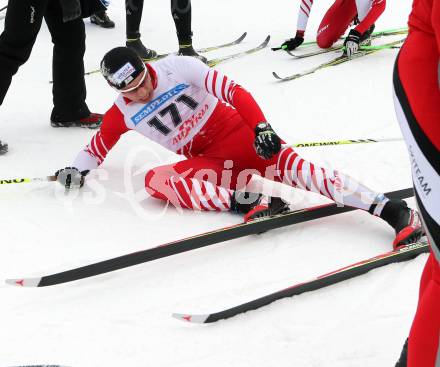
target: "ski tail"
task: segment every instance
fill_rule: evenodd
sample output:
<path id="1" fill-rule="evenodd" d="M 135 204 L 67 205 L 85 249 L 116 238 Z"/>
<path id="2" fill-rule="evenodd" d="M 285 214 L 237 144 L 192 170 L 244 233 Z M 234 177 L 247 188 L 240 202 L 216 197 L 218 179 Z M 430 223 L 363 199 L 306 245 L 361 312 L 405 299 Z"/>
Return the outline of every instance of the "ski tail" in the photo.
<path id="1" fill-rule="evenodd" d="M 268 44 L 270 40 L 270 35 L 268 35 L 264 41 L 259 45 L 253 48 L 248 49 L 248 50 L 229 55 L 222 57 L 214 59 L 208 61 L 208 66 L 213 67 L 223 62 L 241 57 L 252 54 L 261 50 L 265 48 Z"/>
<path id="2" fill-rule="evenodd" d="M 201 53 L 205 53 L 232 46 L 240 44 L 246 37 L 248 32 L 244 32 L 242 35 L 233 41 L 218 45 L 201 48 L 196 49 L 196 52 Z M 144 60 L 145 62 L 156 61 L 172 54 L 172 52 L 168 52 L 170 53 L 165 53 L 157 55 L 154 59 Z M 101 72 L 100 71 L 100 69 L 96 69 L 84 73 L 85 76 L 90 75 Z M 51 84 L 54 81 L 50 81 Z"/>
<path id="3" fill-rule="evenodd" d="M 200 53 L 206 53 L 224 48 L 240 44 L 245 38 L 247 36 L 247 32 L 244 32 L 240 37 L 235 40 L 234 41 L 219 45 L 203 48 L 196 49 L 197 52 Z"/>

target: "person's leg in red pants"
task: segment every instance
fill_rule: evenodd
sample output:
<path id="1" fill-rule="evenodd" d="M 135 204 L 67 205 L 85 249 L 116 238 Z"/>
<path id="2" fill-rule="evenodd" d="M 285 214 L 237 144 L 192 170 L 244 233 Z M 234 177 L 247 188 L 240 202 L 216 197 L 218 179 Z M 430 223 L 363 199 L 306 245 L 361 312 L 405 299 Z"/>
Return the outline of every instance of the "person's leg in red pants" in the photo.
<path id="1" fill-rule="evenodd" d="M 345 32 L 357 14 L 357 10 L 355 0 L 336 0 L 334 4 L 327 11 L 322 20 L 318 29 L 317 38 L 317 43 L 320 48 L 330 48 Z"/>

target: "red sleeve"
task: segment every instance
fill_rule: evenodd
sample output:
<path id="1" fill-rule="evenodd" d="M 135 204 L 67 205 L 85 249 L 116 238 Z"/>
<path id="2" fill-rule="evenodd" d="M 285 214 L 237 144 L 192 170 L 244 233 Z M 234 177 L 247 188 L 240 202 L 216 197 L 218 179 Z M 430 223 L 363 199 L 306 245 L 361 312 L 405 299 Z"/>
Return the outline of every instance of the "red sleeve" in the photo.
<path id="1" fill-rule="evenodd" d="M 108 153 L 117 142 L 122 134 L 130 130 L 126 126 L 123 114 L 115 104 L 105 113 L 100 130 L 93 137 L 89 145 L 87 145 L 85 151 L 96 159 L 99 165 L 103 162 Z"/>
<path id="2" fill-rule="evenodd" d="M 203 89 L 220 100 L 232 105 L 242 117 L 245 122 L 253 129 L 259 122 L 266 122 L 266 119 L 261 109 L 249 92 L 229 78 L 216 70 L 210 68 L 199 60 L 192 57 L 179 56 L 174 59 L 174 66 L 180 75 L 184 75 L 187 81 Z"/>
<path id="3" fill-rule="evenodd" d="M 232 105 L 242 117 L 247 124 L 253 129 L 254 129 L 257 124 L 261 122 L 266 122 L 266 119 L 261 109 L 250 93 L 242 87 L 226 76 L 211 68 L 206 75 L 204 84 L 207 91 L 219 99 Z"/>
<path id="4" fill-rule="evenodd" d="M 239 85 L 235 85 L 233 90 L 232 105 L 249 125 L 253 130 L 256 126 L 256 125 L 262 122 L 266 122 L 266 119 L 261 109 L 253 97 L 249 92 Z"/>
<path id="5" fill-rule="evenodd" d="M 362 34 L 367 30 L 369 29 L 372 24 L 374 24 L 379 17 L 384 11 L 386 6 L 386 0 L 373 0 L 371 8 L 369 12 L 365 18 L 355 27 L 356 30 Z"/>
<path id="6" fill-rule="evenodd" d="M 440 54 L 440 0 L 434 0 L 433 3 L 431 18 L 431 22 L 433 27 L 437 42 L 437 46 L 439 54 Z M 440 74 L 439 76 L 439 84 L 440 82 Z M 439 70 L 439 75 L 440 73 L 440 69 Z M 440 68 L 440 64 L 439 67 Z"/>

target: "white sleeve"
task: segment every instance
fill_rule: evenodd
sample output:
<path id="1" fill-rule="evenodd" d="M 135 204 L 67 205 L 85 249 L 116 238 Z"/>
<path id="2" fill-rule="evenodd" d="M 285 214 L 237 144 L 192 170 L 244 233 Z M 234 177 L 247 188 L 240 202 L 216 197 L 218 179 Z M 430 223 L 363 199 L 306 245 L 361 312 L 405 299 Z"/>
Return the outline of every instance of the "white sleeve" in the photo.
<path id="1" fill-rule="evenodd" d="M 216 70 L 210 68 L 205 64 L 196 58 L 185 56 L 177 56 L 176 62 L 174 62 L 174 67 L 177 72 L 185 81 L 205 90 L 207 92 L 217 98 L 229 104 L 233 105 L 233 96 L 237 86 L 238 86 L 234 81 Z"/>
<path id="2" fill-rule="evenodd" d="M 96 159 L 86 151 L 82 149 L 78 154 L 72 165 L 72 166 L 77 168 L 80 172 L 86 171 L 90 171 L 97 168 L 98 167 L 98 163 Z"/>

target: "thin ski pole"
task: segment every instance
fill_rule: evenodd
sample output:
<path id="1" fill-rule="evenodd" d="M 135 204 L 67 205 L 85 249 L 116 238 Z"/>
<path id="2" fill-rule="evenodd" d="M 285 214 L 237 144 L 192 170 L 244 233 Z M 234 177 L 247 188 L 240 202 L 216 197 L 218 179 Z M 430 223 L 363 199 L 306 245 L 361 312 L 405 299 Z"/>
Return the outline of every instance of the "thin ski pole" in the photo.
<path id="1" fill-rule="evenodd" d="M 46 177 L 26 178 L 3 179 L 0 179 L 0 185 L 13 184 L 25 183 L 40 182 L 49 182 L 56 181 L 56 177 L 54 176 L 46 176 Z"/>
<path id="2" fill-rule="evenodd" d="M 344 145 L 359 144 L 379 143 L 384 142 L 403 141 L 403 138 L 379 138 L 377 139 L 359 139 L 337 140 L 326 141 L 314 142 L 310 142 L 296 143 L 284 146 L 285 147 L 290 147 L 294 148 L 305 147 L 328 146 Z"/>
<path id="3" fill-rule="evenodd" d="M 377 139 L 358 139 L 338 140 L 326 141 L 312 142 L 308 142 L 296 143 L 288 145 L 284 145 L 283 147 L 287 147 L 298 148 L 305 147 L 328 146 L 344 145 L 359 144 L 364 144 L 377 143 L 388 142 L 403 141 L 403 138 L 379 138 Z M 11 184 L 27 183 L 38 182 L 49 182 L 56 181 L 56 176 L 45 176 L 47 177 L 26 178 L 0 179 L 0 185 Z"/>

